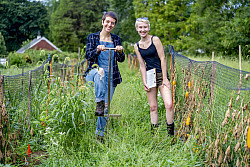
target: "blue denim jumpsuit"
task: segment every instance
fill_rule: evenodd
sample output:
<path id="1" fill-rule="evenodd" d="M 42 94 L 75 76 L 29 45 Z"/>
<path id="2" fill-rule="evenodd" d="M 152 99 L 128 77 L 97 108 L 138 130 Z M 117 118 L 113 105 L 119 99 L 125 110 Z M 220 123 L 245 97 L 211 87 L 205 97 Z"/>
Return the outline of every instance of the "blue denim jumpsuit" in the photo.
<path id="1" fill-rule="evenodd" d="M 94 82 L 95 86 L 95 102 L 99 102 L 103 100 L 106 102 L 104 103 L 108 103 L 108 86 L 109 66 L 109 50 L 104 51 L 106 52 L 102 51 L 98 57 L 98 62 L 99 68 L 103 68 L 104 72 L 104 77 L 103 77 L 98 73 L 98 69 L 96 68 L 92 69 L 87 75 L 85 79 L 86 79 L 87 82 L 92 81 Z M 104 132 L 107 120 L 107 118 L 105 117 L 98 117 L 97 122 L 97 126 L 95 134 L 102 136 L 104 136 Z M 113 68 L 111 68 L 111 73 L 110 100 L 111 101 L 113 95 L 115 90 L 115 87 L 113 87 Z M 114 44 L 111 42 L 100 41 L 100 45 L 105 45 L 106 48 L 114 48 Z M 114 54 L 114 50 L 111 50 L 111 67 L 113 67 Z M 108 111 L 106 107 L 104 111 L 106 115 Z"/>

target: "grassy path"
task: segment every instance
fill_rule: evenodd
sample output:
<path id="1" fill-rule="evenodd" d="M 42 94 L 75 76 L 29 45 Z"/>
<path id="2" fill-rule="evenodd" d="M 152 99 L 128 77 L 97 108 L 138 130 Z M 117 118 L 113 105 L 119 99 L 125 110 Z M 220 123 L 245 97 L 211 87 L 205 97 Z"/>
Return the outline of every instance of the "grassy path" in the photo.
<path id="1" fill-rule="evenodd" d="M 96 137 L 94 134 L 96 125 L 96 119 L 93 115 L 86 124 L 88 127 L 83 138 L 78 144 L 78 149 L 67 149 L 67 152 L 63 147 L 51 146 L 49 151 L 51 155 L 43 165 L 52 166 L 132 166 L 197 166 L 202 165 L 202 161 L 199 157 L 198 153 L 193 153 L 190 144 L 184 143 L 177 141 L 173 146 L 171 142 L 173 140 L 167 135 L 165 114 L 163 102 L 161 98 L 159 98 L 159 120 L 160 126 L 158 132 L 153 136 L 150 129 L 150 117 L 149 108 L 145 91 L 143 90 L 140 73 L 134 69 L 129 69 L 126 61 L 119 65 L 123 80 L 122 84 L 117 86 L 111 105 L 111 113 L 123 114 L 121 118 L 110 118 L 109 139 L 109 147 L 107 147 L 107 142 L 104 144 L 97 142 Z"/>

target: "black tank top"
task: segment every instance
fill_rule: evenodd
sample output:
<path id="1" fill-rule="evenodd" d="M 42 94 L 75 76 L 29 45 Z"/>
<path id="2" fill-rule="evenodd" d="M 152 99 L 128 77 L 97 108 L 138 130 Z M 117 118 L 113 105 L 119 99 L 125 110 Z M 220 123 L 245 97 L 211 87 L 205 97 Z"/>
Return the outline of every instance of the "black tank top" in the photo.
<path id="1" fill-rule="evenodd" d="M 140 48 L 139 46 L 139 42 L 137 42 L 138 49 L 143 59 L 145 60 L 146 64 L 146 69 L 147 71 L 151 69 L 156 68 L 156 72 L 158 73 L 162 72 L 161 66 L 161 62 L 156 49 L 155 45 L 153 43 L 153 37 L 152 35 L 151 41 L 151 45 L 146 49 Z"/>

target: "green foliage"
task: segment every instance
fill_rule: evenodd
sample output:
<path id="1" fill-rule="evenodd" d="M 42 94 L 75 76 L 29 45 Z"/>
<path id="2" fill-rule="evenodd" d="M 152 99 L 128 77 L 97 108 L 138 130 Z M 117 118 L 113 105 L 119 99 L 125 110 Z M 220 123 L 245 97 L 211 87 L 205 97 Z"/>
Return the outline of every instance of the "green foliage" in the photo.
<path id="1" fill-rule="evenodd" d="M 131 54 L 135 54 L 134 49 L 134 44 L 133 44 L 129 42 L 124 42 L 122 43 L 124 50 L 124 52 L 126 55 Z"/>
<path id="2" fill-rule="evenodd" d="M 49 54 L 53 57 L 54 57 L 55 54 L 55 59 L 53 58 L 53 60 L 57 61 L 55 62 L 63 63 L 66 57 L 67 57 L 72 60 L 73 59 L 77 59 L 78 61 L 78 53 L 63 52 L 55 51 L 57 50 L 52 51 L 42 50 L 27 50 L 26 52 L 22 54 L 16 53 L 9 53 L 8 57 L 10 64 L 11 65 L 15 65 L 19 67 L 27 66 L 25 67 L 33 66 L 35 66 L 31 64 L 36 64 L 40 62 L 43 62 L 47 60 Z M 82 58 L 84 56 L 80 57 Z M 81 62 L 82 59 L 80 59 Z"/>
<path id="3" fill-rule="evenodd" d="M 5 38 L 6 46 L 8 51 L 18 50 L 24 40 L 25 41 L 28 39 L 32 39 L 36 37 L 37 36 L 37 32 L 39 31 L 43 33 L 45 32 L 48 26 L 48 19 L 46 7 L 38 1 L 29 2 L 31 1 L 25 0 L 21 1 L 9 0 L 2 0 L 0 3 L 0 9 L 1 13 L 0 18 L 0 31 Z"/>
<path id="4" fill-rule="evenodd" d="M 114 11 L 118 16 L 118 23 L 115 27 L 112 33 L 119 35 L 122 41 L 133 42 L 137 41 L 140 39 L 134 26 L 135 22 L 135 12 L 133 4 L 133 0 L 123 0 L 121 1 L 113 0 L 111 1 L 110 2 L 110 9 L 108 10 Z"/>
<path id="5" fill-rule="evenodd" d="M 51 16 L 50 25 L 51 37 L 54 43 L 60 48 L 65 51 L 77 51 L 79 46 L 81 48 L 85 45 L 88 34 L 101 30 L 101 20 L 103 12 L 107 5 L 105 1 L 101 1 L 95 0 L 91 1 L 83 0 L 85 1 L 79 0 L 75 1 L 71 0 L 61 0 L 58 5 L 54 12 L 53 12 Z"/>
<path id="6" fill-rule="evenodd" d="M 83 48 L 86 43 L 86 39 L 87 35 L 101 30 L 101 18 L 104 11 L 112 10 L 118 14 L 118 23 L 112 33 L 119 35 L 123 42 L 136 43 L 140 38 L 135 29 L 134 24 L 137 17 L 148 17 L 151 22 L 151 27 L 150 34 L 158 36 L 164 45 L 170 44 L 174 46 L 177 51 L 186 51 L 191 54 L 195 55 L 199 55 L 199 49 L 203 51 L 206 55 L 211 55 L 211 51 L 228 56 L 235 57 L 238 55 L 238 48 L 240 44 L 242 48 L 242 56 L 246 61 L 249 57 L 249 40 L 250 36 L 249 32 L 250 16 L 248 1 L 242 0 L 221 0 L 217 1 L 213 0 L 183 0 L 179 1 L 173 0 L 166 1 L 154 0 L 147 1 L 135 0 L 121 0 L 101 1 L 95 0 L 91 1 L 85 0 L 79 0 L 75 1 L 71 0 L 46 0 L 42 2 L 24 0 L 20 1 L 14 0 L 2 0 L 0 3 L 0 31 L 5 39 L 7 51 L 13 51 L 19 49 L 23 42 L 34 38 L 40 30 L 42 34 L 49 35 L 49 39 L 57 46 L 65 51 L 77 51 L 79 47 Z"/>
<path id="7" fill-rule="evenodd" d="M 225 54 L 230 55 L 234 55 L 232 54 L 238 55 L 237 52 L 239 47 L 237 46 L 241 45 L 242 49 L 242 55 L 244 55 L 244 58 L 249 59 L 249 51 L 250 31 L 249 29 L 250 25 L 250 9 L 249 5 L 245 6 L 240 6 L 239 8 L 235 9 L 235 16 L 225 23 L 225 25 L 221 28 L 222 40 L 222 44 L 225 49 Z"/>
<path id="8" fill-rule="evenodd" d="M 0 55 L 5 55 L 6 53 L 6 49 L 4 37 L 3 38 L 1 31 L 0 33 Z"/>
<path id="9" fill-rule="evenodd" d="M 161 38 L 163 45 L 171 44 L 172 43 L 176 40 L 178 40 L 180 36 L 184 35 L 185 22 L 189 16 L 190 15 L 189 11 L 190 11 L 189 1 L 185 0 L 179 1 L 171 0 L 166 3 L 162 1 L 156 0 L 151 1 L 147 1 L 143 3 L 142 4 L 140 0 L 134 0 L 134 5 L 136 10 L 135 14 L 136 18 L 141 17 L 148 17 L 151 23 L 150 26 L 150 31 L 152 35 L 156 35 Z"/>
<path id="10" fill-rule="evenodd" d="M 187 51 L 191 54 L 198 55 L 200 48 L 206 55 L 211 55 L 212 51 L 234 57 L 238 55 L 238 48 L 240 44 L 242 47 L 242 57 L 247 60 L 249 56 L 249 23 L 250 25 L 249 16 L 249 5 L 247 5 L 247 1 L 236 0 L 232 1 L 228 0 L 213 1 L 199 0 L 200 1 L 192 0 L 193 1 L 186 0 L 178 1 L 172 0 L 165 2 L 157 0 L 145 1 L 135 0 L 133 1 L 136 19 L 138 17 L 148 17 L 151 22 L 151 34 L 156 35 L 160 37 L 164 45 L 170 44 L 174 46 L 177 51 Z"/>
<path id="11" fill-rule="evenodd" d="M 159 127 L 155 135 L 151 135 L 150 124 L 150 111 L 146 93 L 143 88 L 140 72 L 134 69 L 127 68 L 127 60 L 123 63 L 119 64 L 123 82 L 117 86 L 111 105 L 111 114 L 121 114 L 122 118 L 109 118 L 109 137 L 108 141 L 105 135 L 105 143 L 102 144 L 96 140 L 95 130 L 96 126 L 96 117 L 94 116 L 95 104 L 93 87 L 79 81 L 80 75 L 63 82 L 61 78 L 56 76 L 54 72 L 51 80 L 47 77 L 49 72 L 47 70 L 43 76 L 45 80 L 40 80 L 37 87 L 32 88 L 32 95 L 31 106 L 32 110 L 30 117 L 27 117 L 28 105 L 28 101 L 24 99 L 20 102 L 14 102 L 14 98 L 9 104 L 13 105 L 7 109 L 10 116 L 12 133 L 19 134 L 16 142 L 10 141 L 14 149 L 16 154 L 20 155 L 19 159 L 26 155 L 27 149 L 27 145 L 30 144 L 32 149 L 32 155 L 37 151 L 45 151 L 50 155 L 41 161 L 41 166 L 156 166 L 204 166 L 209 165 L 216 161 L 214 151 L 218 148 L 213 148 L 216 144 L 216 133 L 220 131 L 219 151 L 224 153 L 229 145 L 233 149 L 237 142 L 236 138 L 232 137 L 235 129 L 234 126 L 239 125 L 244 118 L 245 123 L 240 132 L 244 131 L 247 125 L 246 121 L 249 117 L 249 112 L 244 104 L 244 117 L 240 115 L 236 120 L 236 115 L 242 113 L 242 107 L 236 108 L 243 102 L 234 102 L 232 111 L 237 114 L 231 116 L 227 125 L 221 128 L 221 122 L 224 117 L 225 109 L 227 105 L 222 106 L 223 110 L 216 110 L 211 117 L 207 102 L 207 97 L 203 100 L 203 92 L 209 90 L 205 83 L 210 83 L 209 79 L 203 80 L 201 76 L 194 76 L 191 69 L 192 75 L 184 70 L 176 69 L 175 106 L 176 112 L 175 116 L 176 132 L 181 136 L 180 129 L 185 121 L 187 113 L 193 112 L 192 121 L 193 127 L 189 129 L 190 133 L 189 137 L 187 141 L 181 141 L 178 135 L 173 139 L 169 137 L 167 133 L 166 124 L 165 106 L 162 98 L 158 96 L 158 103 Z M 183 92 L 187 91 L 186 81 L 190 76 L 195 77 L 200 80 L 192 82 L 189 100 L 184 98 Z M 242 144 L 237 153 L 232 151 L 233 155 L 242 160 L 246 152 Z M 226 95 L 222 94 L 223 97 L 216 100 L 216 106 L 221 106 L 222 102 L 228 104 L 227 100 L 230 95 Z M 227 162 L 229 166 L 235 166 L 237 158 Z M 244 144 L 244 140 L 243 133 L 236 133 L 241 135 L 240 141 Z M 228 142 L 222 144 L 226 134 L 228 135 Z M 196 98 L 191 98 L 192 93 L 197 95 L 201 92 L 201 96 L 193 96 Z M 49 81 L 51 81 L 50 91 L 48 93 Z M 68 68 L 66 74 L 73 69 Z M 21 159 L 16 165 L 22 164 Z M 234 116 L 236 122 L 231 121 Z M 174 139 L 175 145 L 171 143 Z"/>

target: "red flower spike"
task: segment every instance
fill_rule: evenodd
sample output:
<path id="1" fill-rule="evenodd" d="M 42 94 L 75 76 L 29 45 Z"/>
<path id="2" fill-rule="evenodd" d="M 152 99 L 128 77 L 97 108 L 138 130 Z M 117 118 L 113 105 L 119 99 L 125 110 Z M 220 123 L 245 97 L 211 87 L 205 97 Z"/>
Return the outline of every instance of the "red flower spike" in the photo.
<path id="1" fill-rule="evenodd" d="M 30 158 L 31 155 L 31 152 L 30 145 L 29 143 L 28 146 L 27 154 Z"/>

